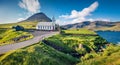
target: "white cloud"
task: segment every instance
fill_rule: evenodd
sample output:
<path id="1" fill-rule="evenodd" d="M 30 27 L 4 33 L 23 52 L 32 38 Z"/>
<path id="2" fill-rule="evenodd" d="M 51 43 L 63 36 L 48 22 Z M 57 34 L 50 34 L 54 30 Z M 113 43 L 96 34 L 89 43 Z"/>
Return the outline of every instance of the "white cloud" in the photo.
<path id="1" fill-rule="evenodd" d="M 69 24 L 73 23 L 77 23 L 82 22 L 86 20 L 86 16 L 90 16 L 91 14 L 91 12 L 95 11 L 99 4 L 97 1 L 95 2 L 89 6 L 90 7 L 85 8 L 81 11 L 72 10 L 70 15 L 62 15 L 58 17 L 63 19 L 64 18 L 66 20 L 72 19 L 69 23 Z"/>
<path id="2" fill-rule="evenodd" d="M 21 3 L 20 1 L 18 5 L 22 8 L 28 11 L 28 12 L 34 14 L 32 13 L 36 13 L 40 11 L 40 4 L 38 0 L 22 0 Z"/>
<path id="3" fill-rule="evenodd" d="M 99 21 L 106 21 L 110 22 L 110 19 L 100 18 L 95 19 L 89 18 L 91 19 L 87 19 L 87 21 L 92 21 L 90 22 Z"/>
<path id="4" fill-rule="evenodd" d="M 26 20 L 24 18 L 20 18 L 16 19 L 19 21 Z"/>
<path id="5" fill-rule="evenodd" d="M 101 18 L 98 18 L 94 20 L 101 21 L 106 21 L 110 22 L 110 19 Z"/>

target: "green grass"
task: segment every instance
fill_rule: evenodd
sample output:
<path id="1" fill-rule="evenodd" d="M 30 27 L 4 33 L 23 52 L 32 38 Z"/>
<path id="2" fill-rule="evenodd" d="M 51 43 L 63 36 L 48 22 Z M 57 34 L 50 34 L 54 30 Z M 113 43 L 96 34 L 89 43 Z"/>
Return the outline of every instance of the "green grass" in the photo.
<path id="1" fill-rule="evenodd" d="M 17 22 L 19 23 L 14 23 L 4 24 L 0 24 L 0 28 L 12 28 L 12 26 L 14 26 L 18 25 L 22 26 L 26 29 L 35 29 L 38 22 Z"/>
<path id="2" fill-rule="evenodd" d="M 93 31 L 91 31 L 87 29 L 70 29 L 69 30 L 65 30 L 61 31 L 64 32 L 66 34 L 97 34 Z"/>
<path id="3" fill-rule="evenodd" d="M 18 42 L 22 41 L 27 40 L 33 37 L 32 34 L 28 33 L 29 32 L 17 31 L 11 30 L 13 26 L 19 25 L 24 27 L 26 29 L 35 29 L 38 22 L 17 22 L 19 23 L 14 23 L 4 24 L 0 24 L 0 46 L 8 44 L 15 43 L 12 39 L 17 38 L 23 36 L 29 36 L 29 37 L 22 39 L 21 39 L 18 41 L 16 42 Z"/>
<path id="4" fill-rule="evenodd" d="M 77 65 L 120 65 L 120 46 L 114 46 L 114 45 L 111 45 L 107 47 L 107 49 L 103 52 L 102 53 L 97 53 L 97 54 L 95 53 L 92 56 L 91 53 L 87 54 L 86 57 L 85 56 L 82 58 L 82 61 L 80 62 Z M 91 58 L 90 57 L 91 56 Z M 85 59 L 86 58 L 86 59 Z"/>
<path id="5" fill-rule="evenodd" d="M 15 41 L 12 39 L 18 38 L 24 36 L 29 36 L 25 38 L 21 38 L 20 40 L 16 41 L 17 42 L 18 42 L 22 41 L 27 40 L 33 37 L 33 35 L 27 32 L 21 31 L 16 31 L 12 29 L 5 29 L 7 30 L 3 29 L 4 30 L 0 29 L 0 46 L 4 45 L 9 44 L 15 43 Z"/>
<path id="6" fill-rule="evenodd" d="M 17 51 L 11 51 L 5 54 L 0 57 L 0 65 L 32 65 L 120 65 L 120 46 L 112 45 L 113 44 L 108 44 L 108 42 L 104 39 L 96 35 L 85 35 L 86 34 L 97 34 L 95 33 L 90 33 L 93 31 L 86 32 L 88 31 L 87 29 L 85 34 L 81 33 L 80 34 L 80 35 L 74 35 L 73 36 L 74 32 L 72 32 L 72 35 L 64 35 L 60 34 L 52 36 L 53 37 L 45 38 L 45 40 L 46 40 L 54 45 L 58 47 L 63 48 L 63 50 L 61 51 L 56 50 L 58 49 L 53 48 L 53 46 L 49 46 L 46 44 L 41 42 L 24 48 L 16 50 Z M 76 53 L 83 54 L 85 55 L 81 57 L 80 58 L 76 58 L 72 56 L 68 53 L 73 53 L 71 52 L 76 51 Z M 107 48 L 102 48 L 105 50 L 102 52 L 98 52 L 102 46 Z M 82 46 L 84 47 L 80 47 L 80 44 L 84 45 Z M 68 31 L 73 31 L 74 30 L 70 30 Z M 84 29 L 83 31 L 85 32 Z"/>
<path id="7" fill-rule="evenodd" d="M 56 35 L 54 36 L 46 39 L 46 40 L 52 43 L 65 49 L 64 52 L 69 52 L 74 50 L 81 54 L 85 54 L 87 52 L 93 51 L 97 51 L 100 45 L 101 46 L 102 46 L 106 44 L 108 42 L 102 38 L 98 36 L 79 36 L 65 35 Z M 78 46 L 81 44 L 85 47 L 83 49 Z"/>
<path id="8" fill-rule="evenodd" d="M 0 58 L 0 65 L 72 65 L 74 64 L 79 60 L 69 55 L 67 55 L 56 50 L 51 47 L 44 44 L 40 42 L 40 43 L 34 45 L 21 49 L 19 49 L 10 53 L 7 53 Z"/>
<path id="9" fill-rule="evenodd" d="M 0 29 L 0 34 L 4 33 L 6 30 L 7 29 Z"/>

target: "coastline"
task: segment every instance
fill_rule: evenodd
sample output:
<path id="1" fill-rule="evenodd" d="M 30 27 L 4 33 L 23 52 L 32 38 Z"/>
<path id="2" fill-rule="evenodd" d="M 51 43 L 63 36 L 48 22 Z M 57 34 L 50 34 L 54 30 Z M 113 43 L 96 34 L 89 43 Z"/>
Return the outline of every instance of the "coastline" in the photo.
<path id="1" fill-rule="evenodd" d="M 104 31 L 113 32 L 120 32 L 120 30 L 94 30 L 95 32 L 100 31 L 106 32 Z"/>
<path id="2" fill-rule="evenodd" d="M 95 31 L 97 34 L 105 39 L 109 42 L 113 44 L 120 45 L 120 41 L 119 34 L 120 36 L 120 31 L 112 31 L 108 30 L 104 31 L 100 30 L 99 31 Z"/>

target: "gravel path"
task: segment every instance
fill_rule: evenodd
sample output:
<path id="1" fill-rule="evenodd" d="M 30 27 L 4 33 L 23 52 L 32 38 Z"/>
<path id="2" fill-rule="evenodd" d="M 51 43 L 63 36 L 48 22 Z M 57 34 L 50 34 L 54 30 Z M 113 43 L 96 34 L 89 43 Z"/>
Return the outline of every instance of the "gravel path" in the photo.
<path id="1" fill-rule="evenodd" d="M 37 43 L 45 38 L 49 37 L 53 35 L 58 34 L 58 32 L 51 32 L 47 31 L 49 32 L 43 31 L 35 31 L 31 33 L 34 35 L 34 38 L 29 40 L 17 43 L 13 44 L 6 45 L 4 46 L 0 46 L 0 54 L 3 54 L 11 50 L 15 50 L 21 48 L 31 45 Z"/>

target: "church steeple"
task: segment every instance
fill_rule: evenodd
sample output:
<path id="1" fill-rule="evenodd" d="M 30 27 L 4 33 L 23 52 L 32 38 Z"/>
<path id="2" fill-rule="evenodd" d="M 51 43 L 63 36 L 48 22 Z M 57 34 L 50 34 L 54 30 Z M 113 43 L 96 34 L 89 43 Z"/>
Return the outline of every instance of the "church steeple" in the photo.
<path id="1" fill-rule="evenodd" d="M 54 15 L 52 18 L 52 22 L 55 22 L 56 21 Z"/>

